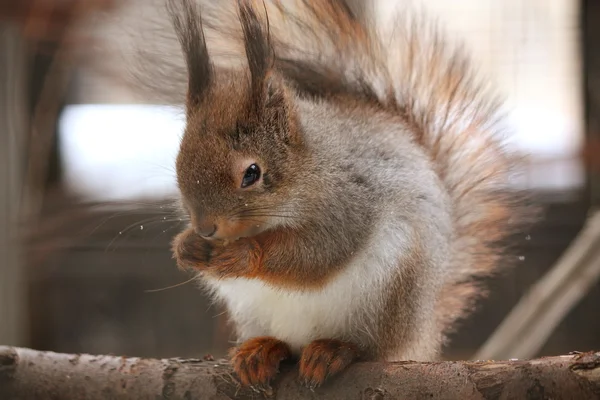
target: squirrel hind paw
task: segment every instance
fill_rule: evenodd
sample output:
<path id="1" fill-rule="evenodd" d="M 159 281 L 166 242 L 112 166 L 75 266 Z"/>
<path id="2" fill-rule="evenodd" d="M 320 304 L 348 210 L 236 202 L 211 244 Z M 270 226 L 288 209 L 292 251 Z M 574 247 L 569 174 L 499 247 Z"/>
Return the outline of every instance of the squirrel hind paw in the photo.
<path id="1" fill-rule="evenodd" d="M 239 346 L 230 350 L 231 362 L 234 370 L 242 386 L 248 387 L 263 392 L 271 392 L 270 381 L 275 378 L 279 371 L 279 364 L 285 359 L 291 357 L 291 351 L 289 346 L 285 343 L 273 337 L 255 337 L 244 342 Z"/>
<path id="2" fill-rule="evenodd" d="M 337 374 L 347 368 L 358 356 L 358 347 L 351 343 L 333 339 L 320 339 L 312 342 L 307 347 L 303 349 L 300 360 L 300 379 L 302 384 L 312 390 L 322 385 L 330 377 Z"/>

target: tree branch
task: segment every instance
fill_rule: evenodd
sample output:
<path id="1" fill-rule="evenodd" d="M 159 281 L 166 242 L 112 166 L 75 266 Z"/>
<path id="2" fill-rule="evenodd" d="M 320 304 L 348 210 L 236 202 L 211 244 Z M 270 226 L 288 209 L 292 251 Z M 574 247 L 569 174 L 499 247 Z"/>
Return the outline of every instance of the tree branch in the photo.
<path id="1" fill-rule="evenodd" d="M 409 362 L 387 363 L 357 363 L 322 387 L 313 392 L 298 385 L 296 370 L 291 366 L 283 366 L 281 375 L 274 384 L 274 398 L 284 400 L 308 398 L 313 399 L 379 399 L 511 399 L 515 398 L 590 399 L 600 397 L 600 353 L 589 352 L 527 361 L 473 362 L 445 362 L 425 363 Z M 5 399 L 158 399 L 256 399 L 262 397 L 251 391 L 239 389 L 229 366 L 223 361 L 129 358 L 103 355 L 99 356 L 63 354 L 0 346 L 0 398 Z"/>

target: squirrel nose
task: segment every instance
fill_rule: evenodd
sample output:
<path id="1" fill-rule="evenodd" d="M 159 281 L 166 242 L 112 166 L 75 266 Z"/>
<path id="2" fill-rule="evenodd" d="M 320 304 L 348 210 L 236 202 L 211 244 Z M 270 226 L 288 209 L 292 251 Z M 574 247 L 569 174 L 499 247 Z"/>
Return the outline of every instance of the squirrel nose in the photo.
<path id="1" fill-rule="evenodd" d="M 194 231 L 200 236 L 207 238 L 213 237 L 217 230 L 217 226 L 215 224 L 208 222 L 204 223 L 201 223 L 194 226 Z"/>

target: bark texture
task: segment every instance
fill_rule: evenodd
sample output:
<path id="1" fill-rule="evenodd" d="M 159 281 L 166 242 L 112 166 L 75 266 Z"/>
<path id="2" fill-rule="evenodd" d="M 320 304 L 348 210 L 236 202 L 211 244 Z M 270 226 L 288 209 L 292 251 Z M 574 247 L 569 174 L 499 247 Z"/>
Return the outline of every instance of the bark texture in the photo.
<path id="1" fill-rule="evenodd" d="M 283 366 L 281 375 L 273 385 L 272 398 L 284 400 L 301 399 L 355 399 L 368 400 L 415 399 L 600 399 L 600 353 L 584 353 L 531 360 L 421 363 L 413 362 L 385 363 L 357 363 L 324 386 L 313 392 L 300 386 L 296 380 L 297 372 L 293 366 Z M 209 399 L 258 399 L 264 396 L 248 390 L 240 390 L 227 362 L 195 359 L 151 359 L 51 353 L 20 348 L 0 346 L 0 399 Z"/>

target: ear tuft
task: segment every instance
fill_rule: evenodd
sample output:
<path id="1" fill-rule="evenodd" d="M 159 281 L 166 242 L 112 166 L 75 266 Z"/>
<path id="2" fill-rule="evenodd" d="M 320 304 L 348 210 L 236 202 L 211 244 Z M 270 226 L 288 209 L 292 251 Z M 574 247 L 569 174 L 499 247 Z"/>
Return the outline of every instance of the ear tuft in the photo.
<path id="1" fill-rule="evenodd" d="M 272 48 L 270 43 L 268 19 L 265 8 L 265 15 L 264 20 L 256 11 L 252 4 L 252 0 L 238 0 L 238 5 L 239 17 L 242 28 L 244 40 L 244 44 L 251 80 L 252 101 L 256 111 L 260 111 L 264 106 L 267 101 L 265 87 L 269 73 L 272 67 L 274 58 Z"/>
<path id="2" fill-rule="evenodd" d="M 188 114 L 197 107 L 202 100 L 211 84 L 213 77 L 213 69 L 209 57 L 202 25 L 202 19 L 199 7 L 195 0 L 167 0 L 167 10 L 171 17 L 172 23 L 184 54 L 188 72 L 188 97 L 187 102 Z"/>

